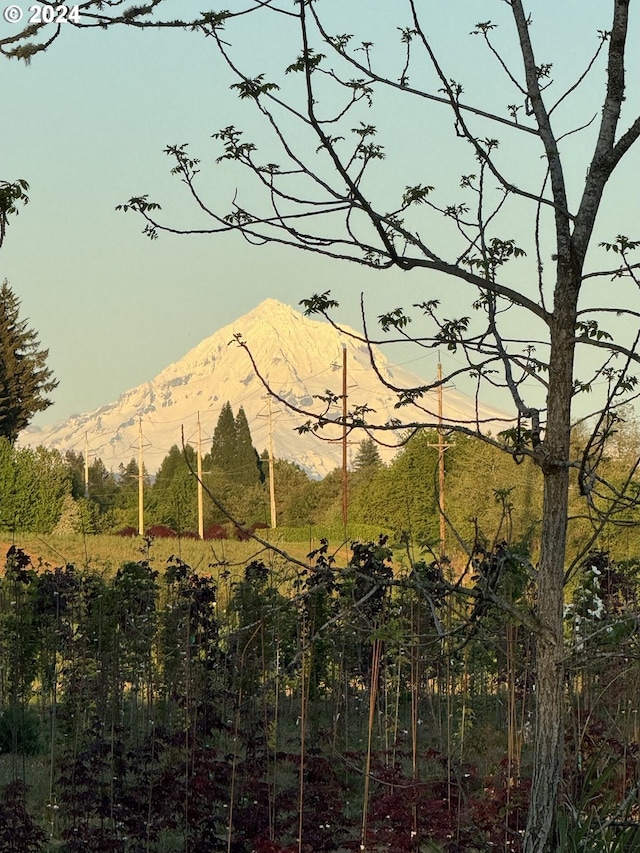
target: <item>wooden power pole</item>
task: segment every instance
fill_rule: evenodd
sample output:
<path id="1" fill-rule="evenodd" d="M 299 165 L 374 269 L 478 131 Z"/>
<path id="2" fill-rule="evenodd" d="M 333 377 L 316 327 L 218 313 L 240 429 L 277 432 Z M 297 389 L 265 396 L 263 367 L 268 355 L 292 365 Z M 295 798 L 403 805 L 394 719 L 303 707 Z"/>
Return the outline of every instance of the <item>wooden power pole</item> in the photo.
<path id="1" fill-rule="evenodd" d="M 445 471 L 444 454 L 446 447 L 444 443 L 443 426 L 443 398 L 442 375 L 442 367 L 439 361 L 437 367 L 438 389 L 438 450 L 439 472 L 439 487 L 438 491 L 440 534 L 440 556 L 446 555 L 446 532 L 445 509 Z"/>
<path id="2" fill-rule="evenodd" d="M 198 532 L 200 540 L 204 539 L 204 524 L 203 501 L 202 463 L 201 428 L 200 418 L 198 411 L 197 422 L 197 490 L 198 512 Z"/>
<path id="3" fill-rule="evenodd" d="M 271 395 L 268 398 L 268 426 L 269 440 L 268 455 L 269 477 L 270 513 L 270 518 L 271 528 L 275 529 L 277 525 L 275 494 L 274 467 L 273 439 L 272 418 L 272 404 Z"/>
<path id="4" fill-rule="evenodd" d="M 85 439 L 84 462 L 84 495 L 85 499 L 89 499 L 89 465 L 88 456 L 89 452 L 88 445 L 88 434 L 89 433 L 85 432 Z"/>
<path id="5" fill-rule="evenodd" d="M 343 342 L 343 376 L 342 399 L 343 403 L 342 410 L 343 427 L 342 432 L 342 512 L 343 526 L 346 534 L 347 523 L 348 519 L 348 491 L 347 468 L 347 425 L 346 421 L 347 415 L 347 351 L 346 344 Z"/>
<path id="6" fill-rule="evenodd" d="M 139 472 L 138 477 L 138 517 L 139 535 L 144 537 L 144 485 L 143 462 L 143 444 L 142 421 L 140 417 L 139 424 L 138 461 Z"/>

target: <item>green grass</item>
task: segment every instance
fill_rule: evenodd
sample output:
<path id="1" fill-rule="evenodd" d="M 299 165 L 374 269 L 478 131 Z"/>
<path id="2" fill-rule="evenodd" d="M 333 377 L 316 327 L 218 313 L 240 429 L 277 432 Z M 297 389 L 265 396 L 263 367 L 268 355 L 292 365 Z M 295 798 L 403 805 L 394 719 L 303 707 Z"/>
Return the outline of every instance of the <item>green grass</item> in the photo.
<path id="1" fill-rule="evenodd" d="M 252 559 L 260 559 L 271 565 L 285 563 L 285 557 L 267 549 L 254 540 L 243 542 L 234 540 L 156 539 L 149 545 L 142 537 L 122 537 L 114 535 L 92 535 L 72 534 L 58 535 L 16 534 L 13 540 L 15 545 L 30 554 L 36 566 L 40 561 L 45 568 L 70 564 L 109 575 L 114 572 L 125 562 L 149 559 L 155 568 L 161 570 L 171 556 L 177 556 L 197 571 L 205 573 L 208 568 L 214 576 L 228 568 L 234 574 L 233 567 L 245 566 Z M 336 551 L 336 564 L 344 564 L 346 551 L 343 547 L 343 528 L 314 526 L 310 528 L 281 528 L 257 531 L 259 536 L 296 560 L 307 563 L 307 553 L 319 547 L 321 538 L 329 539 L 331 550 Z M 349 540 L 377 539 L 380 530 L 360 525 L 348 530 Z M 8 547 L 11 543 L 10 534 L 0 535 L 0 541 Z"/>
<path id="2" fill-rule="evenodd" d="M 267 562 L 264 549 L 258 542 L 214 541 L 202 542 L 196 539 L 155 539 L 150 546 L 140 536 L 126 537 L 105 535 L 87 536 L 67 534 L 63 536 L 26 534 L 15 536 L 15 545 L 29 553 L 34 561 L 41 561 L 45 567 L 71 564 L 81 568 L 89 568 L 104 572 L 115 571 L 122 563 L 145 559 L 149 559 L 157 568 L 161 568 L 171 556 L 177 556 L 198 571 L 226 564 L 244 563 L 258 555 Z M 292 547 L 293 555 L 299 558 L 307 546 Z"/>

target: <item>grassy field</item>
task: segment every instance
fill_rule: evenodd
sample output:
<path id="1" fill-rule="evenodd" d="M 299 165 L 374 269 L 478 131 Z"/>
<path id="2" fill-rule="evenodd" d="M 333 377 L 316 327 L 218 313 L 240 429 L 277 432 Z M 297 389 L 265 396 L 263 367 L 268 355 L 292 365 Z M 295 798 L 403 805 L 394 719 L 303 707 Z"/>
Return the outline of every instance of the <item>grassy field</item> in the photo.
<path id="1" fill-rule="evenodd" d="M 158 538 L 150 542 L 141 537 L 123 537 L 112 535 L 54 535 L 18 534 L 12 542 L 8 538 L 0 539 L 0 553 L 3 558 L 12 543 L 30 555 L 35 566 L 54 567 L 69 564 L 109 575 L 115 572 L 125 562 L 148 559 L 156 569 L 162 570 L 169 558 L 174 555 L 202 574 L 209 570 L 214 577 L 227 571 L 234 577 L 251 561 L 258 559 L 273 567 L 287 563 L 286 555 L 307 565 L 307 554 L 320 545 L 319 538 L 311 536 L 305 541 L 285 541 L 279 531 L 259 531 L 262 538 L 272 544 L 276 550 L 270 549 L 255 541 L 217 540 L 203 541 L 192 539 Z M 346 550 L 337 539 L 331 543 L 336 553 L 336 563 L 344 565 Z"/>

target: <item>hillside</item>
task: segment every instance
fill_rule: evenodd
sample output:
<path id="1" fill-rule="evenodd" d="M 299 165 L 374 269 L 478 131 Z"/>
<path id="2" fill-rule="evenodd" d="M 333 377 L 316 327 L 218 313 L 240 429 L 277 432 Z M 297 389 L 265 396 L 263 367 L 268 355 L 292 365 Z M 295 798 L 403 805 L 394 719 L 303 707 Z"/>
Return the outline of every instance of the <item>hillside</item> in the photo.
<path id="1" fill-rule="evenodd" d="M 382 423 L 400 414 L 394 406 L 398 398 L 379 381 L 372 368 L 367 347 L 353 338 L 348 328 L 343 335 L 327 323 L 307 318 L 289 306 L 268 298 L 242 317 L 213 334 L 151 380 L 122 394 L 117 400 L 89 413 L 75 415 L 53 426 L 27 429 L 21 436 L 21 444 L 84 452 L 87 446 L 90 460 L 99 456 L 111 471 L 137 456 L 141 431 L 145 466 L 150 473 L 155 473 L 171 446 L 185 441 L 196 444 L 198 415 L 201 423 L 203 450 L 207 450 L 222 405 L 229 399 L 234 410 L 244 407 L 258 451 L 268 447 L 269 437 L 267 394 L 245 351 L 233 337 L 241 334 L 270 388 L 288 404 L 307 410 L 322 411 L 322 404 L 314 398 L 328 390 L 341 394 L 343 345 L 347 351 L 349 407 L 365 405 L 372 409 L 371 422 Z M 335 441 L 331 443 L 309 434 L 301 435 L 294 429 L 307 419 L 277 400 L 271 401 L 274 456 L 296 462 L 313 476 L 322 477 L 341 463 L 340 428 L 322 433 Z M 462 419 L 474 422 L 475 402 L 454 390 L 444 392 L 443 415 L 445 423 Z M 426 382 L 422 378 L 390 365 L 378 348 L 374 348 L 378 368 L 385 380 L 397 386 L 409 388 Z M 483 405 L 479 413 L 482 420 L 504 417 L 502 413 Z M 435 413 L 438 409 L 435 393 L 424 397 L 422 404 Z M 365 433 L 351 435 L 349 453 L 353 454 Z M 401 410 L 405 419 L 417 416 L 408 409 Z M 383 457 L 389 459 L 394 452 L 383 448 Z"/>

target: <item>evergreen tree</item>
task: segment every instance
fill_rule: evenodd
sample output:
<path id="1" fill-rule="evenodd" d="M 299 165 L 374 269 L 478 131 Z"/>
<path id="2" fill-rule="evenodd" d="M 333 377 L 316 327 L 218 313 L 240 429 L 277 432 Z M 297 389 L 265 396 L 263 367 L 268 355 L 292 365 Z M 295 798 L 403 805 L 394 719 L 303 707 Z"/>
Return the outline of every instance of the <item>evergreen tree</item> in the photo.
<path id="1" fill-rule="evenodd" d="M 79 453 L 72 449 L 68 449 L 64 455 L 64 459 L 70 470 L 72 479 L 72 495 L 74 499 L 84 497 L 85 492 L 84 473 L 84 457 L 82 453 Z"/>
<path id="2" fill-rule="evenodd" d="M 119 489 L 119 485 L 114 475 L 106 469 L 106 467 L 101 459 L 98 456 L 89 466 L 88 473 L 89 499 L 98 504 L 102 513 L 113 509 Z"/>
<path id="3" fill-rule="evenodd" d="M 293 462 L 277 458 L 274 462 L 274 476 L 277 516 L 279 525 L 303 526 L 312 521 L 316 522 L 317 494 L 316 490 L 317 484 L 311 480 L 300 466 Z"/>
<path id="4" fill-rule="evenodd" d="M 372 438 L 367 438 L 360 442 L 357 453 L 355 458 L 353 467 L 355 472 L 366 471 L 371 471 L 381 467 L 383 463 L 376 443 Z"/>
<path id="5" fill-rule="evenodd" d="M 350 518 L 361 523 L 378 524 L 409 535 L 413 541 L 435 544 L 438 538 L 437 484 L 437 455 L 433 446 L 436 436 L 432 431 L 420 430 L 413 435 L 388 467 L 383 466 L 373 470 L 366 486 L 354 490 L 350 504 Z"/>
<path id="6" fill-rule="evenodd" d="M 116 486 L 113 498 L 114 514 L 114 519 L 117 525 L 134 526 L 138 524 L 138 517 L 139 468 L 136 459 L 132 458 L 126 466 L 121 463 L 118 470 L 116 481 Z M 150 485 L 146 470 L 143 466 L 144 486 L 146 490 Z"/>
<path id="7" fill-rule="evenodd" d="M 209 457 L 211 465 L 227 473 L 232 473 L 235 467 L 237 446 L 236 435 L 236 424 L 230 403 L 227 401 L 222 408 L 214 432 L 211 451 Z"/>
<path id="8" fill-rule="evenodd" d="M 197 528 L 197 481 L 191 472 L 197 468 L 196 451 L 188 445 L 182 450 L 174 444 L 160 466 L 151 492 L 153 503 L 152 516 L 157 523 L 168 525 L 177 532 Z"/>
<path id="9" fill-rule="evenodd" d="M 5 279 L 0 288 L 0 435 L 6 437 L 12 445 L 19 434 L 29 423 L 33 415 L 48 408 L 52 402 L 45 395 L 57 387 L 57 380 L 52 379 L 53 373 L 45 366 L 49 350 L 40 350 L 36 332 L 27 326 L 27 322 L 19 317 L 20 302 Z"/>
<path id="10" fill-rule="evenodd" d="M 253 445 L 249 425 L 243 407 L 239 409 L 238 414 L 235 418 L 230 404 L 227 400 L 222 409 L 214 432 L 211 452 L 205 463 L 205 469 L 216 468 L 231 477 L 236 484 L 245 485 L 255 485 L 263 480 L 259 456 Z"/>
<path id="11" fill-rule="evenodd" d="M 241 406 L 235 419 L 236 447 L 236 466 L 238 481 L 246 485 L 254 485 L 264 480 L 259 455 L 253 445 L 249 425 L 244 410 Z"/>

